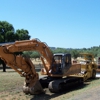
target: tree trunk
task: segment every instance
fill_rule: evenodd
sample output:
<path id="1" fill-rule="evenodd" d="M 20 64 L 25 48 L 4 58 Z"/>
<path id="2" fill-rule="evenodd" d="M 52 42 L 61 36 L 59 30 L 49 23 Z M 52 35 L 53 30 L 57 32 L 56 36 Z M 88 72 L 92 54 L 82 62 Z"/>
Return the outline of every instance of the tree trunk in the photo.
<path id="1" fill-rule="evenodd" d="M 4 61 L 2 61 L 3 68 L 3 72 L 6 72 L 6 65 Z"/>
<path id="2" fill-rule="evenodd" d="M 0 60 L 0 64 L 2 64 L 3 70 L 3 72 L 6 72 L 6 66 L 5 62 L 1 59 Z"/>

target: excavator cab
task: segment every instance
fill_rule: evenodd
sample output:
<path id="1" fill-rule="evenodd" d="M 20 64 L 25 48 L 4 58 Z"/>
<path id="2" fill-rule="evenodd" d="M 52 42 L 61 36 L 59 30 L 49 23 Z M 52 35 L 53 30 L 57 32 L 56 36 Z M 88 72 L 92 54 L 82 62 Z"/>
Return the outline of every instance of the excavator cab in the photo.
<path id="1" fill-rule="evenodd" d="M 54 54 L 54 61 L 52 67 L 52 69 L 56 69 L 52 71 L 52 74 L 58 74 L 62 75 L 66 73 L 67 70 L 68 72 L 68 70 L 71 66 L 71 54 L 69 54 L 57 53 L 58 54 Z"/>

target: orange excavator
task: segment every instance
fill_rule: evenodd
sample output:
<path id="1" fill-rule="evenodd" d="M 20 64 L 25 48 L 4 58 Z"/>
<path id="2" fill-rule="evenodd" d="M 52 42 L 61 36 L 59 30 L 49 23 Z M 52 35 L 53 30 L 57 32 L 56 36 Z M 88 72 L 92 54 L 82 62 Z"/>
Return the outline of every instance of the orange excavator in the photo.
<path id="1" fill-rule="evenodd" d="M 69 54 L 65 54 L 61 53 L 53 54 L 50 49 L 47 45 L 46 43 L 39 41 L 41 40 L 35 39 L 31 39 L 33 40 L 29 40 L 17 41 L 11 44 L 8 44 L 0 45 L 0 57 L 7 65 L 13 69 L 22 76 L 25 77 L 25 80 L 23 88 L 23 92 L 27 94 L 38 94 L 42 92 L 43 92 L 43 88 L 44 88 L 48 87 L 51 92 L 57 92 L 61 90 L 67 86 L 68 86 L 73 83 L 73 84 L 77 82 L 82 82 L 83 80 L 82 78 L 78 77 L 69 77 L 68 79 L 68 76 L 73 74 L 80 73 L 81 71 L 81 65 L 79 64 L 72 64 L 71 61 L 71 55 Z M 28 58 L 21 55 L 17 55 L 16 52 L 22 52 L 24 51 L 37 51 L 39 52 L 41 56 L 41 60 L 43 64 L 44 68 L 41 69 L 41 74 L 46 75 L 46 76 L 40 79 L 39 80 L 39 76 L 35 69 L 35 67 L 31 60 Z"/>

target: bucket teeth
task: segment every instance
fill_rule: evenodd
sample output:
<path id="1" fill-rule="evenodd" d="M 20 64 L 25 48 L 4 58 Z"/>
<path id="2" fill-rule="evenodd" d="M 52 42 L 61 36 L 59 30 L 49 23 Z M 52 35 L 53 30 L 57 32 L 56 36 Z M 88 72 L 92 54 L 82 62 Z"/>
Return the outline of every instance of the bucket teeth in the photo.
<path id="1" fill-rule="evenodd" d="M 33 87 L 27 87 L 23 86 L 23 92 L 26 94 L 39 94 L 44 92 L 42 87 L 39 81 L 37 81 Z"/>

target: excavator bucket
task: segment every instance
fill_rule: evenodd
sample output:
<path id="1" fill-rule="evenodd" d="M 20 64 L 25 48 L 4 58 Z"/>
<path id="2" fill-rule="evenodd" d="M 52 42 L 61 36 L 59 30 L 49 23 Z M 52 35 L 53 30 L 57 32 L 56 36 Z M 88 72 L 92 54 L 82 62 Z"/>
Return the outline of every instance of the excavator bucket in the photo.
<path id="1" fill-rule="evenodd" d="M 37 81 L 33 87 L 26 87 L 26 84 L 24 84 L 23 88 L 23 92 L 26 94 L 39 94 L 44 92 L 42 87 L 39 81 L 37 79 Z"/>
<path id="2" fill-rule="evenodd" d="M 35 85 L 33 85 L 35 86 L 30 89 L 30 94 L 39 94 L 44 92 L 42 87 L 39 81 L 37 81 Z"/>

